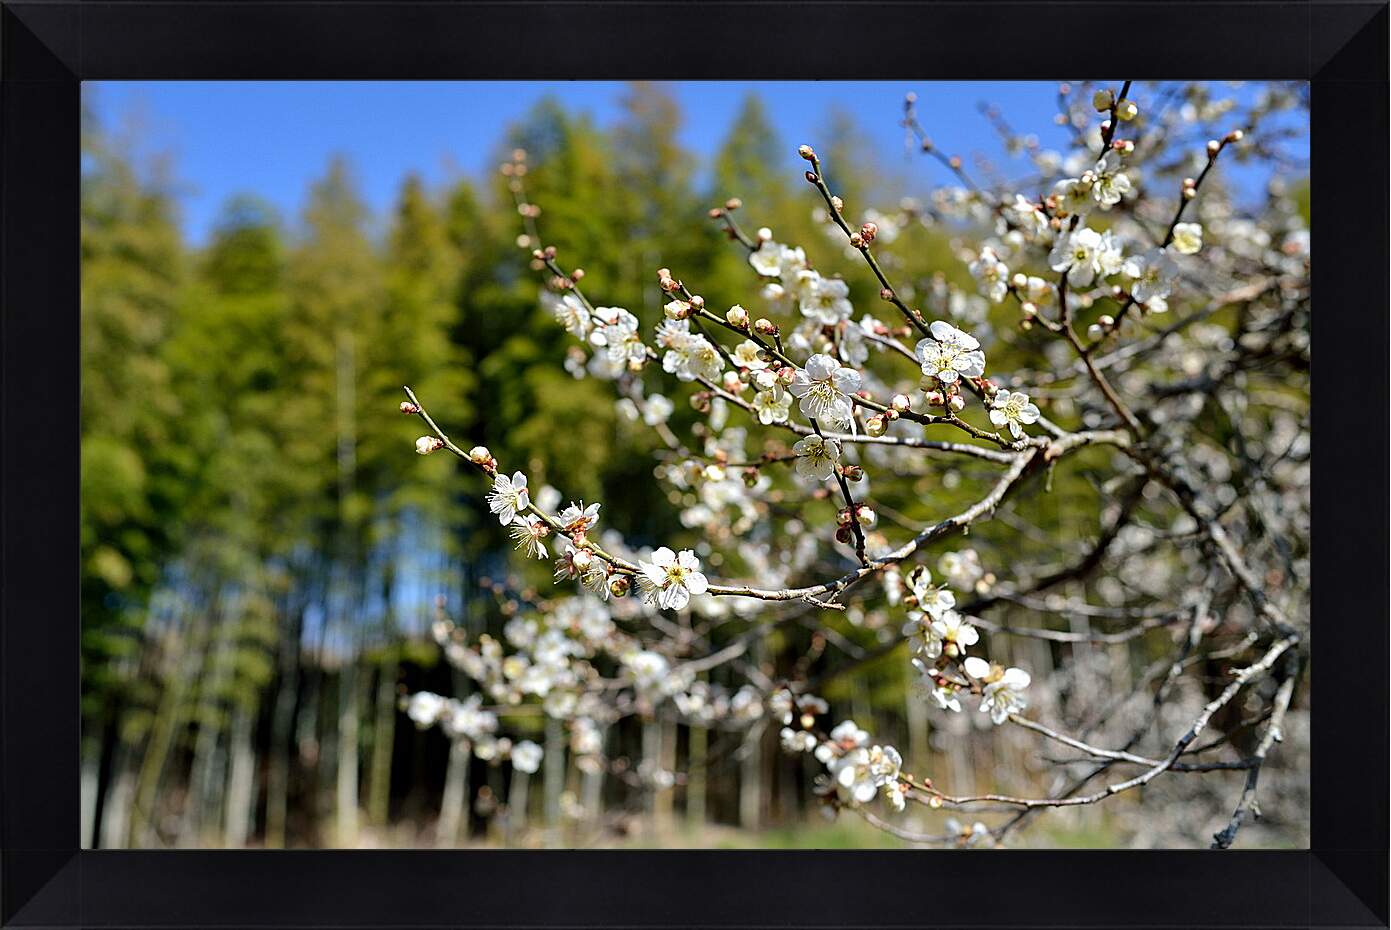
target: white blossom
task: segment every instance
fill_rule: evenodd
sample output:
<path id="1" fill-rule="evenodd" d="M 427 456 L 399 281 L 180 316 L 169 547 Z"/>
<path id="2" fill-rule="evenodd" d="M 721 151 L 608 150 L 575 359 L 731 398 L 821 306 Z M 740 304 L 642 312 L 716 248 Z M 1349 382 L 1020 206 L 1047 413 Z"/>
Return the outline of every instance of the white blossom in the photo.
<path id="1" fill-rule="evenodd" d="M 754 394 L 752 405 L 759 418 L 760 423 L 767 425 L 775 423 L 782 423 L 788 421 L 791 402 L 791 396 L 780 387 L 775 384 L 770 390 L 760 391 Z"/>
<path id="2" fill-rule="evenodd" d="M 814 271 L 804 271 L 799 274 L 798 287 L 799 309 L 804 316 L 824 325 L 833 325 L 843 320 L 849 319 L 853 312 L 853 306 L 848 298 L 849 286 L 844 280 L 837 278 L 826 278 Z"/>
<path id="3" fill-rule="evenodd" d="M 586 506 L 582 501 L 577 504 L 573 502 L 557 515 L 557 522 L 564 528 L 566 532 L 576 536 L 581 536 L 588 532 L 598 521 L 598 512 L 601 506 L 598 502 Z"/>
<path id="4" fill-rule="evenodd" d="M 806 478 L 822 481 L 832 476 L 840 457 L 840 445 L 837 440 L 825 438 L 819 435 L 809 435 L 794 444 L 793 449 L 797 456 L 796 469 L 799 474 Z"/>
<path id="5" fill-rule="evenodd" d="M 1068 283 L 1076 287 L 1088 286 L 1099 277 L 1105 277 L 1120 270 L 1123 260 L 1122 252 L 1115 243 L 1109 230 L 1101 234 L 1088 227 L 1083 227 L 1064 237 L 1060 237 L 1049 255 L 1049 265 L 1055 271 L 1066 271 Z"/>
<path id="6" fill-rule="evenodd" d="M 511 760 L 514 768 L 526 774 L 532 774 L 539 770 L 543 755 L 543 749 L 534 742 L 527 740 L 522 740 L 513 745 L 511 752 Z"/>
<path id="7" fill-rule="evenodd" d="M 699 561 L 692 550 L 683 550 L 678 554 L 665 546 L 654 551 L 650 562 L 639 562 L 642 573 L 639 580 L 643 588 L 646 599 L 664 609 L 682 609 L 689 603 L 691 595 L 704 594 L 708 584 L 705 575 L 701 573 Z"/>
<path id="8" fill-rule="evenodd" d="M 1203 242 L 1203 227 L 1197 223 L 1180 223 L 1175 225 L 1171 239 L 1175 249 L 1181 254 L 1188 255 L 1195 254 L 1201 249 Z"/>
<path id="9" fill-rule="evenodd" d="M 985 361 L 983 352 L 979 351 L 980 343 L 974 337 L 944 321 L 938 320 L 930 325 L 931 338 L 920 340 L 916 346 L 915 353 L 921 365 L 924 375 L 935 378 L 944 384 L 956 383 L 961 377 L 979 377 L 984 373 Z"/>
<path id="10" fill-rule="evenodd" d="M 1127 175 L 1121 171 L 1121 158 L 1118 152 L 1112 150 L 1105 153 L 1095 166 L 1091 193 L 1094 199 L 1105 209 L 1119 202 L 1131 188 L 1131 183 Z"/>
<path id="11" fill-rule="evenodd" d="M 824 422 L 838 429 L 847 429 L 853 420 L 853 404 L 849 396 L 859 391 L 862 384 L 862 377 L 855 370 L 842 366 L 831 355 L 815 354 L 808 359 L 805 368 L 796 370 L 788 391 L 799 400 L 799 408 L 804 415 Z"/>
<path id="12" fill-rule="evenodd" d="M 1001 303 L 1009 291 L 1010 270 L 998 257 L 993 249 L 987 246 L 983 248 L 976 260 L 970 263 L 969 271 L 977 281 L 980 292 L 995 303 Z"/>
<path id="13" fill-rule="evenodd" d="M 1008 426 L 1014 438 L 1019 439 L 1025 435 L 1023 427 L 1037 422 L 1040 416 L 1040 411 L 1026 393 L 1001 390 L 994 395 L 989 415 L 991 422 L 997 427 Z"/>
<path id="14" fill-rule="evenodd" d="M 593 322 L 589 313 L 580 300 L 574 294 L 565 294 L 554 301 L 552 312 L 557 322 L 579 339 L 584 340 L 588 338 L 593 328 Z"/>
<path id="15" fill-rule="evenodd" d="M 529 514 L 516 517 L 509 530 L 516 543 L 516 548 L 535 558 L 542 559 L 547 557 L 548 551 L 543 541 L 549 531 L 547 525 L 534 515 Z"/>
<path id="16" fill-rule="evenodd" d="M 511 524 L 520 512 L 525 510 L 531 505 L 527 486 L 528 478 L 519 470 L 510 476 L 500 473 L 495 476 L 491 490 L 487 496 L 488 509 L 498 517 L 500 524 L 505 526 Z"/>
<path id="17" fill-rule="evenodd" d="M 604 356 L 613 365 L 640 362 L 646 358 L 646 349 L 638 333 L 640 323 L 635 316 L 625 309 L 609 307 L 596 307 L 593 315 L 595 327 L 588 338 L 591 344 L 604 350 Z"/>

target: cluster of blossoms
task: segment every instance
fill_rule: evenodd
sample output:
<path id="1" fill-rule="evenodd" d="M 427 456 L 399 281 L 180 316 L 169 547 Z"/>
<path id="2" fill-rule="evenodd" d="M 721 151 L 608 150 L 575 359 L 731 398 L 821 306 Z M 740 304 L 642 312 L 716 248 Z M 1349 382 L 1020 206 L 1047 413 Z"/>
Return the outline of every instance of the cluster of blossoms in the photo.
<path id="1" fill-rule="evenodd" d="M 906 577 L 908 592 L 901 601 L 909 606 L 908 618 L 902 630 L 912 650 L 912 662 L 932 703 L 942 710 L 961 712 L 960 692 L 975 687 L 980 691 L 980 712 L 989 713 L 995 725 L 1003 724 L 1011 714 L 1024 710 L 1029 705 L 1024 693 L 1032 678 L 1024 669 L 994 665 L 980 657 L 967 655 L 967 650 L 979 643 L 979 632 L 969 620 L 955 610 L 958 603 L 954 592 L 946 585 L 932 585 L 930 571 L 924 566 L 916 566 Z M 969 582 L 980 577 L 978 562 L 968 569 L 966 555 L 948 552 L 939 563 L 939 570 Z"/>
<path id="2" fill-rule="evenodd" d="M 827 713 L 830 707 L 825 700 L 813 695 L 795 696 L 784 690 L 771 696 L 769 705 L 772 712 L 781 716 L 782 726 L 780 737 L 783 748 L 789 752 L 810 752 L 827 768 L 828 776 L 823 785 L 823 794 L 843 805 L 863 805 L 882 795 L 896 811 L 904 810 L 907 786 L 901 776 L 902 756 L 893 746 L 872 744 L 870 735 L 851 720 L 845 720 L 823 735 L 816 730 L 816 717 Z"/>
<path id="3" fill-rule="evenodd" d="M 503 708 L 534 699 L 569 726 L 571 751 L 587 759 L 602 755 L 605 729 L 622 715 L 662 713 L 693 725 L 743 727 L 773 723 L 786 750 L 811 754 L 827 768 L 819 787 L 833 806 L 866 804 L 881 796 L 896 810 L 915 794 L 899 753 L 847 719 L 823 733 L 817 721 L 831 712 L 827 701 L 768 681 L 770 663 L 740 662 L 751 684 L 730 687 L 700 680 L 685 661 L 708 644 L 714 658 L 723 623 L 781 623 L 783 605 L 842 611 L 851 634 L 907 641 L 922 700 L 943 711 L 960 712 L 968 701 L 996 726 L 1052 707 L 1024 668 L 990 662 L 981 630 L 1019 631 L 971 615 L 1004 601 L 974 548 L 946 552 L 935 565 L 940 585 L 920 560 L 941 535 L 993 517 L 1014 477 L 954 522 L 919 524 L 911 508 L 977 480 L 953 455 L 1032 476 L 1074 447 L 1168 441 L 1163 424 L 1195 418 L 1203 387 L 1230 375 L 1208 359 L 1239 344 L 1228 327 L 1201 318 L 1146 347 L 1142 363 L 1104 354 L 1106 340 L 1135 330 L 1135 318 L 1189 305 L 1190 292 L 1216 292 L 1258 269 L 1280 283 L 1282 307 L 1297 306 L 1308 264 L 1308 230 L 1290 214 L 1269 232 L 1219 206 L 1187 205 L 1222 146 L 1241 141 L 1240 131 L 1209 143 L 1202 156 L 1173 170 L 1117 131 L 1141 118 L 1134 103 L 1109 97 L 1083 118 L 1068 110 L 1078 149 L 1069 156 L 1020 142 L 1035 170 L 1025 191 L 978 188 L 954 165 L 963 182 L 888 212 L 865 210 L 854 221 L 827 188 L 812 150 L 801 153 L 827 206 L 817 214 L 850 259 L 869 258 L 884 301 L 902 311 L 904 326 L 889 326 L 866 314 L 857 323 L 848 280 L 813 269 L 806 249 L 778 242 L 767 228 L 748 238 L 730 222 L 728 231 L 745 249 L 776 323 L 737 304 L 717 315 L 666 268 L 657 272 L 664 311 L 645 336 L 637 315 L 619 307 L 594 307 L 546 249 L 532 254 L 552 275 L 545 306 L 577 341 L 565 363 L 571 374 L 611 380 L 623 422 L 650 428 L 662 444 L 655 473 L 684 527 L 698 534 L 694 548 L 629 546 L 613 530 L 598 531 L 598 503 L 542 501 L 522 473 L 504 474 L 484 449 L 468 456 L 491 477 L 488 507 L 530 557 L 555 559 L 555 580 L 576 583 L 576 594 L 510 618 L 502 639 L 446 640 L 446 654 Z M 1079 604 L 1085 616 L 1130 616 L 1184 581 L 1179 568 L 1145 554 L 1163 544 L 1157 532 L 1142 540 L 1122 526 L 1114 553 L 1139 553 L 1135 567 L 1121 558 L 1088 592 L 1106 605 Z M 962 267 L 905 282 L 904 255 L 868 253 L 915 227 L 949 231 Z M 1231 457 L 1201 441 L 1173 455 L 1214 487 L 1217 506 L 1233 504 Z M 1306 350 L 1287 308 L 1270 328 L 1245 335 L 1285 339 L 1270 358 L 1290 358 Z M 1153 176 L 1189 167 L 1178 206 L 1151 207 Z M 1036 566 L 1014 565 L 1008 589 L 1026 592 L 1031 579 L 1054 577 L 1056 549 Z M 996 842 L 990 827 L 947 823 L 949 840 L 962 846 Z M 1115 451 L 1117 478 L 1102 486 L 1107 499 L 1148 464 Z M 1059 616 L 1077 600 L 1049 592 L 1020 608 Z M 835 505 L 837 548 L 818 530 L 822 502 Z M 845 591 L 871 574 L 881 586 L 880 603 Z M 1279 442 L 1300 455 L 1300 428 L 1283 419 Z M 671 783 L 646 759 L 638 769 L 646 784 Z M 452 717 L 421 695 L 420 720 Z M 1012 356 L 1037 349 L 1038 369 L 1021 370 Z M 989 561 L 1014 563 L 988 531 Z M 445 446 L 440 437 L 421 437 L 416 450 L 427 455 Z M 675 415 L 680 391 L 687 394 L 696 422 Z M 1173 533 L 1197 532 L 1192 515 L 1179 515 Z M 893 376 L 872 350 L 912 372 Z M 917 482 L 897 499 L 889 479 Z M 1132 397 L 1143 425 L 1114 398 Z M 1011 341 L 1001 320 L 1028 334 Z"/>

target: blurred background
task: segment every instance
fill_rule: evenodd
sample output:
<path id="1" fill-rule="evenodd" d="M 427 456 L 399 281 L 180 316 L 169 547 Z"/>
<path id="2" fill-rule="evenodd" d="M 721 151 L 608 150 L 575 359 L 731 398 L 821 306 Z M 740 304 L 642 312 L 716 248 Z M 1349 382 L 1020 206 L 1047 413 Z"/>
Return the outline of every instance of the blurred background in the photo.
<path id="1" fill-rule="evenodd" d="M 953 179 L 947 168 L 914 152 L 898 123 L 904 91 L 916 90 L 929 131 L 984 179 L 1027 177 L 1038 150 L 1070 151 L 1054 84 L 609 84 L 99 83 L 86 85 L 82 209 L 82 845 L 94 848 L 458 846 L 504 842 L 496 814 L 508 784 L 504 768 L 454 753 L 440 729 L 419 730 L 401 709 L 401 696 L 423 690 L 464 698 L 471 685 L 443 660 L 429 627 L 440 609 L 471 632 L 500 631 L 511 609 L 493 586 L 544 583 L 546 564 L 517 579 L 510 542 L 482 501 L 483 486 L 448 457 L 412 454 L 419 424 L 395 412 L 409 383 L 459 443 L 478 443 L 572 498 L 604 501 L 604 520 L 640 544 L 690 536 L 652 470 L 656 438 L 619 417 L 607 384 L 573 378 L 562 365 L 570 339 L 542 308 L 520 216 L 498 166 L 522 147 L 545 241 L 586 271 L 596 303 L 627 307 L 650 323 L 661 315 L 655 268 L 668 265 L 718 305 L 757 300 L 746 259 L 704 215 L 731 195 L 743 198 L 746 225 L 772 227 L 779 241 L 805 244 L 819 267 L 846 271 L 857 307 L 876 303 L 870 280 L 825 239 L 795 146 L 814 144 L 839 195 L 895 210 Z M 775 726 L 736 760 L 728 739 L 671 722 L 664 743 L 676 763 L 704 753 L 698 790 L 685 779 L 656 791 L 613 777 L 601 787 L 608 819 L 583 841 L 593 845 L 812 846 L 899 845 L 851 817 L 827 825 L 814 808 L 810 759 L 779 753 Z M 899 649 L 826 687 L 835 712 L 895 741 L 909 760 L 953 773 L 960 788 L 995 789 L 1001 769 L 1027 769 L 1038 743 L 967 727 L 945 750 L 908 688 L 913 672 Z M 1038 846 L 1156 843 L 1123 807 L 1060 813 L 1029 835 Z M 903 268 L 974 290 L 947 232 L 922 222 L 891 245 Z M 1275 171 L 1298 186 L 1308 145 L 1292 123 L 1288 160 L 1239 163 L 1213 181 L 1236 201 L 1260 205 Z M 769 635 L 759 661 L 784 671 L 806 653 L 816 631 L 794 623 Z M 1256 830 L 1265 845 L 1303 845 L 1308 829 L 1271 803 L 1274 825 Z M 1028 655 L 1036 683 L 1077 657 L 1046 645 Z M 1049 499 L 1055 525 L 1066 525 L 1069 496 L 1094 497 L 1081 477 Z M 831 632 L 867 652 L 889 631 L 843 625 Z M 1263 87 L 1216 84 L 1198 94 L 1250 104 Z M 1301 774 L 1272 765 L 1263 780 L 1297 798 Z M 542 741 L 542 716 L 508 717 L 508 732 Z M 642 755 L 637 722 L 615 735 L 619 754 Z M 1305 727 L 1296 711 L 1282 758 L 1299 757 Z M 1233 798 L 1240 773 L 1210 779 L 1215 798 Z M 564 816 L 565 806 L 535 795 L 535 817 Z M 949 481 L 933 507 L 951 506 Z"/>

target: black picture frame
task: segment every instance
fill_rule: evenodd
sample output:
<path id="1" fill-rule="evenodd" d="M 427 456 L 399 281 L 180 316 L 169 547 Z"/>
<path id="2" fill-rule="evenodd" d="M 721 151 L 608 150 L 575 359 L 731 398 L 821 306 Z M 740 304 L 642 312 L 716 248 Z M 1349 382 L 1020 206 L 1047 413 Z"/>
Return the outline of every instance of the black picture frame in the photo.
<path id="1" fill-rule="evenodd" d="M 1387 925 L 1387 602 L 1379 588 L 1388 556 L 1387 509 L 1373 493 L 1389 451 L 1381 395 L 1387 384 L 1387 81 L 1387 7 L 1381 2 L 1105 3 L 661 3 L 43 2 L 0 2 L 0 321 L 4 325 L 0 378 L 0 528 L 0 924 L 17 927 L 236 926 L 737 926 L 1362 927 Z M 1324 674 L 1313 679 L 1311 850 L 1010 852 L 970 854 L 942 851 L 325 851 L 319 852 L 85 851 L 78 848 L 79 82 L 90 79 L 719 78 L 1037 78 L 1054 69 L 1142 78 L 1278 78 L 1311 80 L 1316 290 L 1325 313 L 1316 401 L 1321 461 L 1314 486 L 1314 605 Z"/>

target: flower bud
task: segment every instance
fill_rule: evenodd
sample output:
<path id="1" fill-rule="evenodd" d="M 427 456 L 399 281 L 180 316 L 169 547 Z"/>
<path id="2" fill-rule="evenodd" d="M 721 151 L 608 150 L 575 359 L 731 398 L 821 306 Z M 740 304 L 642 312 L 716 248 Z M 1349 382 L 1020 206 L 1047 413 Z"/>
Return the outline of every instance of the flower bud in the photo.
<path id="1" fill-rule="evenodd" d="M 718 219 L 724 215 L 723 209 L 717 207 L 715 208 L 710 208 L 707 212 L 708 219 Z"/>
<path id="2" fill-rule="evenodd" d="M 732 370 L 727 370 L 723 376 L 723 385 L 726 391 L 732 394 L 738 394 L 743 390 L 744 384 L 738 371 Z"/>
<path id="3" fill-rule="evenodd" d="M 1094 339 L 1099 338 L 1105 333 L 1099 324 L 1094 323 L 1087 326 L 1087 332 L 1088 336 Z"/>
<path id="4" fill-rule="evenodd" d="M 630 588 L 630 582 L 627 576 L 622 574 L 615 574 L 609 581 L 608 587 L 611 594 L 615 597 L 624 597 L 628 592 Z"/>
<path id="5" fill-rule="evenodd" d="M 691 306 L 698 311 L 704 309 L 705 301 L 701 295 L 691 295 L 690 302 Z"/>
<path id="6" fill-rule="evenodd" d="M 949 405 L 952 410 L 958 412 L 965 408 L 965 398 L 960 394 L 953 394 L 949 399 Z"/>
<path id="7" fill-rule="evenodd" d="M 945 400 L 944 396 L 940 390 L 932 390 L 927 392 L 926 397 L 926 401 L 929 406 L 940 406 L 944 404 Z"/>
<path id="8" fill-rule="evenodd" d="M 831 197 L 831 206 L 837 213 L 841 213 L 844 208 L 844 202 L 842 198 L 836 194 Z"/>
<path id="9" fill-rule="evenodd" d="M 741 306 L 736 304 L 729 309 L 726 313 L 726 321 L 731 325 L 737 328 L 747 330 L 750 324 L 749 313 Z"/>
<path id="10" fill-rule="evenodd" d="M 584 548 L 575 548 L 571 554 L 571 562 L 577 570 L 582 572 L 588 570 L 593 563 L 593 557 L 589 550 Z"/>
<path id="11" fill-rule="evenodd" d="M 740 198 L 736 197 L 731 197 L 724 203 L 724 208 L 729 211 L 734 211 L 740 209 L 742 206 L 742 202 Z"/>
<path id="12" fill-rule="evenodd" d="M 813 149 L 808 145 L 804 144 L 799 146 L 798 151 L 798 155 L 802 158 L 809 161 L 816 157 Z"/>
<path id="13" fill-rule="evenodd" d="M 1114 93 L 1109 89 L 1100 89 L 1093 94 L 1092 101 L 1093 108 L 1098 112 L 1104 112 L 1109 111 L 1115 102 Z"/>
<path id="14" fill-rule="evenodd" d="M 572 271 L 570 276 L 573 281 L 577 282 L 583 279 L 586 274 L 583 268 L 577 268 Z"/>
<path id="15" fill-rule="evenodd" d="M 1138 114 L 1138 108 L 1135 103 L 1129 100 L 1121 100 L 1116 108 L 1116 115 L 1120 120 L 1125 121 L 1133 120 Z"/>
<path id="16" fill-rule="evenodd" d="M 864 527 L 871 528 L 877 524 L 877 514 L 871 507 L 861 505 L 857 507 L 857 518 L 859 523 Z"/>
<path id="17" fill-rule="evenodd" d="M 882 436 L 886 430 L 886 425 L 884 417 L 880 415 L 875 415 L 866 419 L 865 424 L 865 429 L 867 434 L 872 437 Z"/>
<path id="18" fill-rule="evenodd" d="M 880 289 L 879 295 L 882 301 L 892 301 L 894 297 L 894 292 L 889 288 L 885 287 Z"/>
<path id="19" fill-rule="evenodd" d="M 850 465 L 842 466 L 841 472 L 848 482 L 858 482 L 863 479 L 864 475 L 863 468 L 857 465 Z"/>
<path id="20" fill-rule="evenodd" d="M 853 535 L 847 524 L 838 528 L 835 534 L 836 540 L 844 544 L 849 544 L 853 538 Z"/>
<path id="21" fill-rule="evenodd" d="M 1022 273 L 1015 273 L 1010 280 L 1013 287 L 1022 289 L 1026 287 L 1028 282 L 1027 276 Z"/>
<path id="22" fill-rule="evenodd" d="M 769 336 L 774 336 L 778 335 L 779 331 L 778 327 L 768 319 L 764 318 L 760 318 L 755 321 L 754 326 L 755 331 L 762 335 Z"/>
<path id="23" fill-rule="evenodd" d="M 810 170 L 804 172 L 804 176 L 808 183 L 814 184 L 818 181 L 818 177 L 816 173 Z"/>
<path id="24" fill-rule="evenodd" d="M 1188 200 L 1193 200 L 1196 196 L 1196 188 L 1190 187 L 1185 187 L 1182 192 L 1183 199 Z"/>
<path id="25" fill-rule="evenodd" d="M 1215 157 L 1221 149 L 1221 143 L 1216 140 L 1209 140 L 1206 145 L 1206 150 L 1210 158 L 1211 157 Z"/>
<path id="26" fill-rule="evenodd" d="M 773 235 L 771 229 L 767 227 L 760 227 L 757 233 L 757 237 L 760 242 L 766 242 L 771 240 Z"/>
<path id="27" fill-rule="evenodd" d="M 1103 315 L 1099 317 L 1097 322 L 1104 327 L 1109 328 L 1115 324 L 1115 318 L 1109 315 Z"/>
<path id="28" fill-rule="evenodd" d="M 1031 331 L 1034 325 L 1032 318 L 1026 317 L 1019 321 L 1019 327 L 1021 330 L 1026 332 Z"/>
<path id="29" fill-rule="evenodd" d="M 863 236 L 859 232 L 850 234 L 849 240 L 852 247 L 859 249 L 865 247 L 865 241 Z"/>
<path id="30" fill-rule="evenodd" d="M 546 246 L 543 250 L 543 257 L 548 260 L 552 260 L 557 256 L 557 251 L 556 247 L 552 245 L 553 246 Z"/>
<path id="31" fill-rule="evenodd" d="M 1027 301 L 1021 304 L 1021 313 L 1027 318 L 1031 318 L 1037 315 L 1038 311 L 1037 305 L 1029 301 Z"/>
<path id="32" fill-rule="evenodd" d="M 664 305 L 663 310 L 666 317 L 672 320 L 682 320 L 691 317 L 691 305 L 685 301 L 680 299 L 671 301 Z"/>
<path id="33" fill-rule="evenodd" d="M 757 484 L 759 477 L 759 470 L 754 467 L 747 467 L 741 473 L 742 478 L 746 487 L 752 488 Z"/>
<path id="34" fill-rule="evenodd" d="M 422 436 L 417 439 L 415 445 L 415 451 L 419 454 L 424 455 L 428 455 L 442 448 L 444 444 L 438 437 L 432 436 Z"/>
<path id="35" fill-rule="evenodd" d="M 908 395 L 900 393 L 894 395 L 891 399 L 891 407 L 898 412 L 905 412 L 911 409 L 911 399 Z"/>
<path id="36" fill-rule="evenodd" d="M 1112 124 L 1111 120 L 1103 120 L 1100 125 L 1100 128 L 1103 133 L 1107 133 L 1111 130 Z"/>
<path id="37" fill-rule="evenodd" d="M 1244 136 L 1244 132 L 1240 129 L 1234 129 L 1225 136 L 1224 141 L 1229 144 L 1241 141 Z"/>
<path id="38" fill-rule="evenodd" d="M 877 235 L 877 225 L 873 222 L 866 222 L 861 226 L 860 233 L 863 239 L 866 244 L 872 243 L 875 239 Z"/>
<path id="39" fill-rule="evenodd" d="M 408 401 L 402 401 L 399 408 L 401 413 L 409 415 L 413 415 L 420 412 L 420 408 L 414 404 Z"/>

